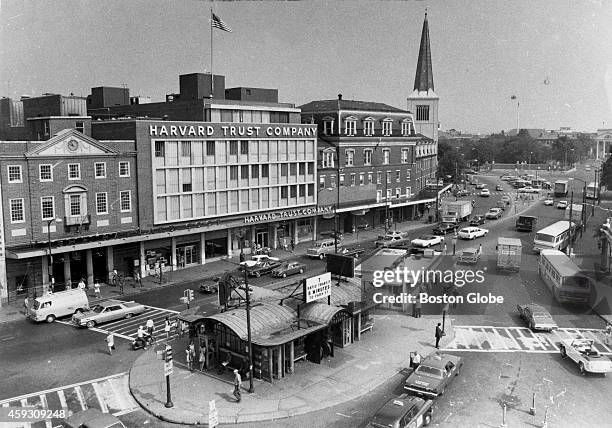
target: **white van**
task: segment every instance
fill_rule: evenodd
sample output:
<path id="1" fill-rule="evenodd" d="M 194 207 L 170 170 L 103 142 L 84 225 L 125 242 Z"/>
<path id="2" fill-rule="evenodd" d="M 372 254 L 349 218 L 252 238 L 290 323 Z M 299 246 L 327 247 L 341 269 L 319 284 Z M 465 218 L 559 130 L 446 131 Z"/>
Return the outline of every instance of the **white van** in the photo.
<path id="1" fill-rule="evenodd" d="M 327 239 L 322 241 L 315 243 L 313 247 L 307 249 L 307 256 L 312 258 L 316 258 L 323 259 L 327 253 L 333 253 L 335 250 L 335 239 Z"/>
<path id="2" fill-rule="evenodd" d="M 54 293 L 48 293 L 34 299 L 29 299 L 29 304 L 28 317 L 35 321 L 45 321 L 49 323 L 53 322 L 57 318 L 72 315 L 89 309 L 89 304 L 87 296 L 84 290 L 80 289 L 75 289 Z"/>

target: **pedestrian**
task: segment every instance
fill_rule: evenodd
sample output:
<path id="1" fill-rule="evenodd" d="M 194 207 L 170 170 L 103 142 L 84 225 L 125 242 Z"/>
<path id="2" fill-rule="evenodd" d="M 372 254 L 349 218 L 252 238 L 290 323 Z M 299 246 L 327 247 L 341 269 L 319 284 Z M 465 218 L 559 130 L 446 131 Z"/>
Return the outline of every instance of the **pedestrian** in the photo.
<path id="1" fill-rule="evenodd" d="M 195 349 L 195 345 L 192 338 L 189 344 L 188 349 L 192 357 L 192 361 L 195 360 L 196 353 Z"/>
<path id="2" fill-rule="evenodd" d="M 24 300 L 24 312 L 27 317 L 29 310 L 29 298 L 26 296 Z"/>
<path id="3" fill-rule="evenodd" d="M 182 321 L 181 322 L 181 329 L 180 336 L 181 338 L 185 336 L 187 333 L 188 326 L 186 322 Z"/>
<path id="4" fill-rule="evenodd" d="M 607 323 L 605 330 L 605 340 L 606 346 L 609 346 L 610 342 L 610 338 L 612 337 L 612 323 Z"/>
<path id="5" fill-rule="evenodd" d="M 409 367 L 413 369 L 414 369 L 413 356 L 413 352 L 411 351 L 409 355 L 409 359 L 410 363 Z"/>
<path id="6" fill-rule="evenodd" d="M 100 299 L 101 297 L 101 293 L 99 280 L 96 280 L 94 284 L 94 292 L 97 299 Z"/>
<path id="7" fill-rule="evenodd" d="M 206 350 L 204 346 L 200 345 L 199 350 L 199 354 L 198 358 L 199 362 L 199 367 L 200 371 L 203 371 L 205 365 L 206 359 Z"/>
<path id="8" fill-rule="evenodd" d="M 189 348 L 187 348 L 186 351 L 186 358 L 187 368 L 191 371 L 193 371 L 192 356 L 192 355 Z"/>
<path id="9" fill-rule="evenodd" d="M 138 287 L 142 287 L 142 281 L 141 276 L 139 271 L 135 272 L 135 280 L 138 285 Z"/>
<path id="10" fill-rule="evenodd" d="M 417 297 L 415 304 L 415 318 L 420 318 L 421 316 L 422 303 L 421 302 L 420 297 L 418 294 Z"/>
<path id="11" fill-rule="evenodd" d="M 415 371 L 418 368 L 421 362 L 421 357 L 419 353 L 418 352 L 414 352 L 413 363 L 414 367 L 413 367 Z"/>
<path id="12" fill-rule="evenodd" d="M 455 233 L 452 240 L 453 248 L 453 256 L 457 255 L 456 254 L 456 248 L 457 240 L 458 236 L 456 232 Z"/>
<path id="13" fill-rule="evenodd" d="M 446 255 L 447 253 L 447 245 L 448 244 L 444 243 L 443 248 L 443 254 Z"/>
<path id="14" fill-rule="evenodd" d="M 112 351 L 115 349 L 114 342 L 114 336 L 112 332 L 110 332 L 106 338 L 107 346 L 109 351 L 109 355 L 112 355 Z"/>
<path id="15" fill-rule="evenodd" d="M 445 334 L 441 327 L 441 323 L 437 323 L 436 329 L 435 332 L 436 345 L 435 346 L 436 349 L 439 349 L 439 344 L 440 340 Z"/>
<path id="16" fill-rule="evenodd" d="M 479 244 L 478 254 L 481 255 L 482 255 L 482 244 Z"/>
<path id="17" fill-rule="evenodd" d="M 155 341 L 154 334 L 154 323 L 152 319 L 150 318 L 146 321 L 146 325 L 147 331 L 150 336 L 152 341 Z"/>
<path id="18" fill-rule="evenodd" d="M 238 370 L 234 368 L 234 389 L 233 394 L 236 398 L 236 402 L 240 402 L 241 400 L 241 392 L 240 390 L 242 383 L 241 377 Z"/>
<path id="19" fill-rule="evenodd" d="M 82 290 L 85 290 L 86 286 L 86 285 L 83 278 L 81 278 L 78 284 L 78 288 Z"/>
<path id="20" fill-rule="evenodd" d="M 164 330 L 166 334 L 166 339 L 169 340 L 170 333 L 171 329 L 171 323 L 168 316 L 166 316 L 164 324 Z"/>

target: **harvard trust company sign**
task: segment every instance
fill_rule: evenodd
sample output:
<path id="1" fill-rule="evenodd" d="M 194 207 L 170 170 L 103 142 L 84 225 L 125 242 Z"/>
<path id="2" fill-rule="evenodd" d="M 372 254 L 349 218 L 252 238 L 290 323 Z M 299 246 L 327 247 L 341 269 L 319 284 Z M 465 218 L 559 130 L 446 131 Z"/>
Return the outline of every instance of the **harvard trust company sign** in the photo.
<path id="1" fill-rule="evenodd" d="M 289 210 L 277 211 L 244 217 L 244 224 L 250 224 L 255 223 L 289 219 L 310 216 L 333 213 L 333 206 L 321 206 L 319 207 L 312 207 L 292 209 Z"/>
<path id="2" fill-rule="evenodd" d="M 152 137 L 200 137 L 219 138 L 242 137 L 283 137 L 287 138 L 310 137 L 316 137 L 316 125 L 302 125 L 298 124 L 284 125 L 250 124 L 215 124 L 205 125 L 149 125 L 149 135 Z"/>

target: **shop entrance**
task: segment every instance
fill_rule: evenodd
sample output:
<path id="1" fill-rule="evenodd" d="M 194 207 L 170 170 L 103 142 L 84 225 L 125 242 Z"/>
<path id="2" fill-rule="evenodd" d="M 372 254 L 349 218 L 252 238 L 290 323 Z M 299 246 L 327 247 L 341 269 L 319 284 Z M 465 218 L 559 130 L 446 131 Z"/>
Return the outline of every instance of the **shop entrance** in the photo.
<path id="1" fill-rule="evenodd" d="M 84 253 L 79 251 L 75 251 L 70 254 L 70 267 L 72 287 L 77 285 L 81 279 L 87 280 L 86 262 L 85 261 Z"/>
<path id="2" fill-rule="evenodd" d="M 206 239 L 206 257 L 217 257 L 227 255 L 227 237 L 222 237 L 224 238 Z"/>
<path id="3" fill-rule="evenodd" d="M 199 245 L 190 244 L 190 245 L 177 246 L 176 251 L 176 259 L 178 268 L 183 268 L 189 266 L 194 265 L 199 263 Z"/>
<path id="4" fill-rule="evenodd" d="M 256 236 L 255 243 L 261 247 L 268 247 L 269 245 L 269 239 L 268 237 L 269 235 L 267 231 L 258 231 L 260 232 L 256 232 Z"/>
<path id="5" fill-rule="evenodd" d="M 106 248 L 100 249 L 93 250 L 92 255 L 93 267 L 94 281 L 106 282 L 108 276 L 106 262 Z"/>

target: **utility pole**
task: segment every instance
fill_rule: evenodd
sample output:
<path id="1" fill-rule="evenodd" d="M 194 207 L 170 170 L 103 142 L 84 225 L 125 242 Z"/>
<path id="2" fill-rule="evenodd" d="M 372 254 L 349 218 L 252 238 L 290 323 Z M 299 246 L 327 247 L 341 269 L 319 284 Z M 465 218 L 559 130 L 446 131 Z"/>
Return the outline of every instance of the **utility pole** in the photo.
<path id="1" fill-rule="evenodd" d="M 573 234 L 572 220 L 573 210 L 573 189 L 571 192 L 570 204 L 569 219 L 569 244 L 567 248 L 568 248 L 568 254 L 570 257 L 572 252 Z"/>
<path id="2" fill-rule="evenodd" d="M 251 329 L 250 314 L 250 294 L 249 290 L 247 268 L 243 269 L 245 282 L 246 306 L 247 335 L 248 345 L 248 351 L 249 373 L 249 393 L 254 393 L 253 374 L 253 368 L 252 345 Z"/>

